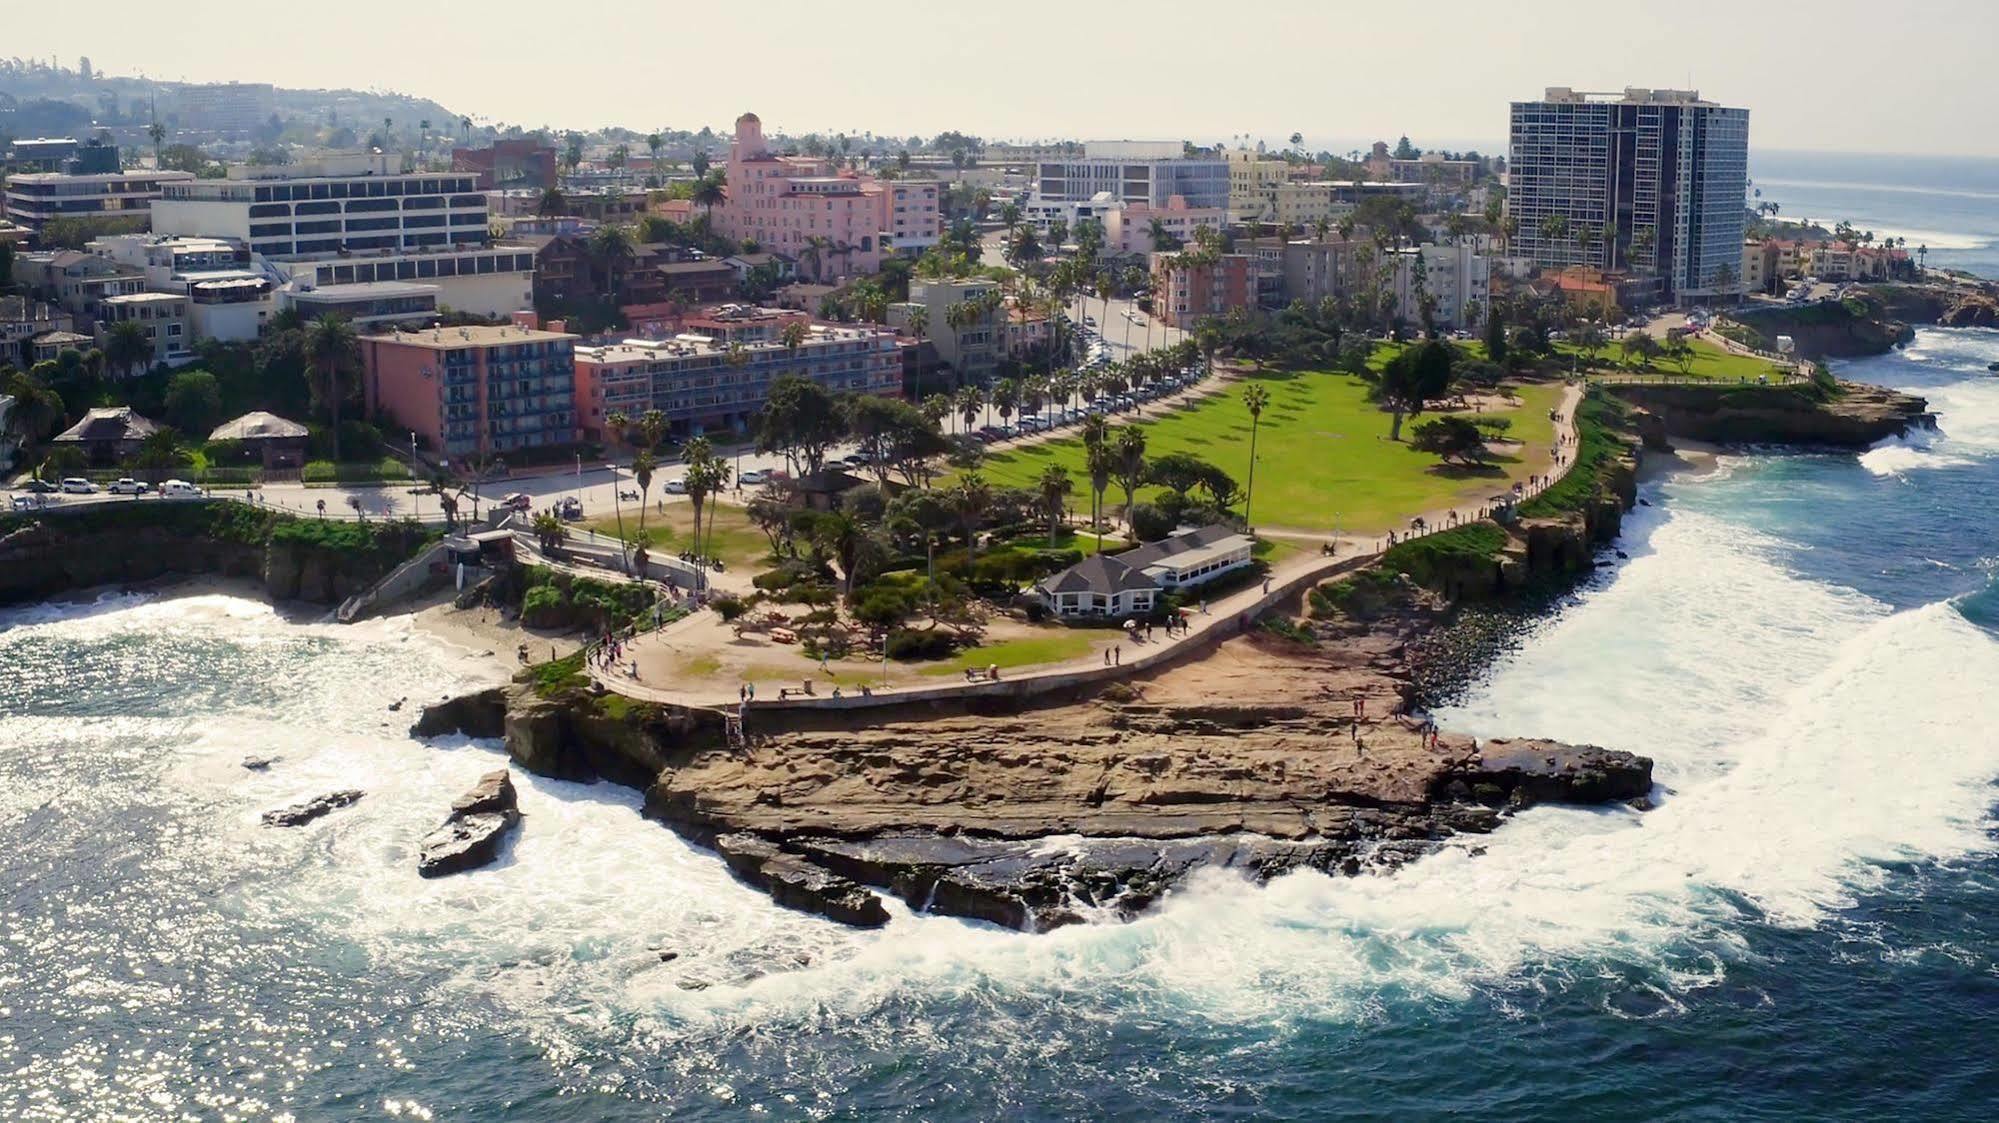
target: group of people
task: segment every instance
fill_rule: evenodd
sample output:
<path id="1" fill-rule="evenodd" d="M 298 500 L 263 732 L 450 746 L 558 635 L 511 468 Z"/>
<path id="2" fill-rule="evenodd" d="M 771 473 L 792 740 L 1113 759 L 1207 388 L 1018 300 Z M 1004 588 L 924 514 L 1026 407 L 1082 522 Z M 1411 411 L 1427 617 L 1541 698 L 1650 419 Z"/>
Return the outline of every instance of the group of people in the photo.
<path id="1" fill-rule="evenodd" d="M 587 649 L 586 658 L 591 665 L 613 671 L 622 670 L 636 681 L 640 676 L 636 660 L 625 660 L 625 643 L 634 634 L 629 630 L 617 631 L 606 631 L 598 641 Z"/>

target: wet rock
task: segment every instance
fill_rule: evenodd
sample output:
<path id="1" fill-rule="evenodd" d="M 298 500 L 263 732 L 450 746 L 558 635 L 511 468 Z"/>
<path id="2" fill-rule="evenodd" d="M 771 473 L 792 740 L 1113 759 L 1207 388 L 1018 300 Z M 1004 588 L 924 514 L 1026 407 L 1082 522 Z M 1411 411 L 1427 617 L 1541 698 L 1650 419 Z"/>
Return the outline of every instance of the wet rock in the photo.
<path id="1" fill-rule="evenodd" d="M 424 738 L 457 733 L 476 738 L 496 738 L 504 735 L 507 704 L 506 688 L 495 687 L 425 706 L 410 731 L 413 737 Z M 401 701 L 390 709 L 400 709 Z"/>
<path id="2" fill-rule="evenodd" d="M 1524 739 L 1491 739 L 1454 771 L 1453 778 L 1465 781 L 1480 801 L 1489 804 L 1502 800 L 1515 810 L 1541 803 L 1597 804 L 1644 798 L 1651 792 L 1653 763 L 1651 758 L 1590 745 L 1576 746 L 1553 741 Z"/>
<path id="3" fill-rule="evenodd" d="M 352 805 L 362 798 L 364 794 L 361 790 L 343 790 L 330 793 L 290 806 L 265 812 L 261 819 L 266 826 L 288 827 L 301 826 L 324 816 L 335 810 Z"/>
<path id="4" fill-rule="evenodd" d="M 431 878 L 482 867 L 493 862 L 510 831 L 519 823 L 516 793 L 507 770 L 499 770 L 482 777 L 479 783 L 455 801 L 445 823 L 425 837 L 420 845 L 418 867 L 420 875 Z"/>
<path id="5" fill-rule="evenodd" d="M 798 910 L 815 913 L 843 923 L 863 927 L 880 927 L 890 919 L 879 897 L 856 882 L 794 854 L 783 851 L 775 843 L 756 835 L 739 833 L 719 836 L 713 844 L 736 877 L 767 892 L 777 904 Z"/>

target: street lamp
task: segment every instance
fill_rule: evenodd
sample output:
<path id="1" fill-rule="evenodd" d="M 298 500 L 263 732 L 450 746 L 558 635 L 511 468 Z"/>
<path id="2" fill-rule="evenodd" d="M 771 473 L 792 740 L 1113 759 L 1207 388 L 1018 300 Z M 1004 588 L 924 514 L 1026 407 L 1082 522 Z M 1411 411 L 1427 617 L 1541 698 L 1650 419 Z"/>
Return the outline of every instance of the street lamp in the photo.
<path id="1" fill-rule="evenodd" d="M 418 479 L 411 492 L 413 503 L 414 516 L 419 522 L 421 517 L 420 509 L 422 481 Z M 411 464 L 413 477 L 417 474 L 418 467 L 416 434 L 412 430 L 410 434 Z"/>

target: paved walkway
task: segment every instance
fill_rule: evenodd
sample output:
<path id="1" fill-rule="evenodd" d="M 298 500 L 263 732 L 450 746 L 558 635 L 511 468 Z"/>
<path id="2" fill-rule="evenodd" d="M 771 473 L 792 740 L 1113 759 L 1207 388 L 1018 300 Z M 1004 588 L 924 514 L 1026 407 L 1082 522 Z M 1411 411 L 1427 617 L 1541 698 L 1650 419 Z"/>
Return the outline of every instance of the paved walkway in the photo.
<path id="1" fill-rule="evenodd" d="M 1120 678 L 1169 663 L 1242 631 L 1267 609 L 1332 576 L 1361 567 L 1379 558 L 1390 544 L 1386 537 L 1316 535 L 1316 541 L 1334 541 L 1334 554 L 1296 556 L 1272 570 L 1265 581 L 1188 612 L 1186 631 L 1170 639 L 1156 635 L 1153 641 L 1131 646 L 1129 657 L 1106 667 L 1097 653 L 1080 660 L 1002 673 L 1000 680 L 971 682 L 948 679 L 934 685 L 877 688 L 868 696 L 844 691 L 837 700 L 828 693 L 777 699 L 775 683 L 763 683 L 748 713 L 775 709 L 850 708 L 991 696 L 1024 696 L 1082 684 Z M 703 681 L 691 690 L 634 680 L 624 669 L 592 666 L 591 675 L 610 689 L 634 698 L 682 706 L 713 709 L 734 708 L 740 699 L 730 685 Z M 1562 479 L 1573 466 L 1576 442 L 1575 413 L 1583 388 L 1573 383 L 1564 388 L 1555 428 L 1562 458 L 1535 484 L 1523 486 L 1521 496 L 1530 499 Z M 1420 534 L 1396 535 L 1397 542 L 1477 519 L 1481 505 L 1463 504 L 1420 514 L 1425 529 Z M 699 629 L 701 613 L 633 642 L 671 642 L 677 631 Z M 781 650 L 799 663 L 798 680 L 814 677 L 812 664 L 787 648 Z M 1268 528 L 1261 532 L 1276 537 L 1281 533 Z M 1307 530 L 1294 537 L 1313 537 Z"/>

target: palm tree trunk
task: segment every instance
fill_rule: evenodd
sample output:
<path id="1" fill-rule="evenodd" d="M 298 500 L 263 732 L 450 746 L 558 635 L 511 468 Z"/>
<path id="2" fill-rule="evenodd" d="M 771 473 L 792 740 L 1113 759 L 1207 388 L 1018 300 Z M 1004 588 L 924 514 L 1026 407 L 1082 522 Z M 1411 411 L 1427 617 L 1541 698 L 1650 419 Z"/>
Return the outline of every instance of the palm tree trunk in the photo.
<path id="1" fill-rule="evenodd" d="M 1253 500 L 1254 479 L 1257 460 L 1257 441 L 1260 418 L 1253 417 L 1252 424 L 1252 442 L 1250 463 L 1245 493 L 1245 503 L 1244 516 L 1246 525 L 1250 525 L 1251 507 Z"/>
<path id="2" fill-rule="evenodd" d="M 331 444 L 334 462 L 338 463 L 340 459 L 339 430 L 340 424 L 340 397 L 337 368 L 329 365 L 326 371 L 331 427 Z"/>

